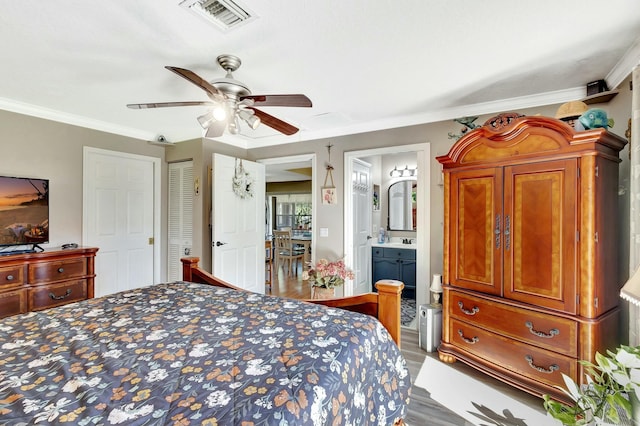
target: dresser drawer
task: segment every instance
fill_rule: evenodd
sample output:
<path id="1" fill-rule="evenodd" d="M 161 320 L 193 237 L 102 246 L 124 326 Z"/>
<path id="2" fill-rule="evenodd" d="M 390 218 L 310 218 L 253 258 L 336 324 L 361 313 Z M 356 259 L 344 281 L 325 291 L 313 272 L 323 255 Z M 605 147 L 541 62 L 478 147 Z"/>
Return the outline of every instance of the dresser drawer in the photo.
<path id="1" fill-rule="evenodd" d="M 452 317 L 468 322 L 488 330 L 493 330 L 499 333 L 533 345 L 564 354 L 570 357 L 577 357 L 578 337 L 578 323 L 568 319 L 495 302 L 472 296 L 460 294 L 453 291 L 449 293 L 450 300 L 450 313 Z"/>
<path id="2" fill-rule="evenodd" d="M 456 320 L 452 319 L 450 323 L 450 334 L 453 344 L 463 350 L 486 360 L 498 369 L 508 370 L 517 376 L 521 375 L 552 386 L 564 386 L 562 373 L 576 380 L 578 363 L 576 359 L 540 348 L 534 347 Z"/>
<path id="3" fill-rule="evenodd" d="M 27 291 L 24 289 L 19 289 L 17 290 L 7 291 L 0 293 L 0 318 L 8 317 L 9 316 L 27 312 Z"/>
<path id="4" fill-rule="evenodd" d="M 22 285 L 24 282 L 24 265 L 17 265 L 15 266 L 0 267 L 0 288 L 16 286 Z"/>
<path id="5" fill-rule="evenodd" d="M 87 280 L 75 280 L 63 283 L 35 287 L 28 290 L 29 310 L 40 310 L 87 299 Z"/>
<path id="6" fill-rule="evenodd" d="M 29 283 L 34 284 L 70 279 L 84 276 L 87 272 L 87 264 L 85 258 L 74 259 L 51 262 L 33 263 L 28 265 L 28 273 Z"/>

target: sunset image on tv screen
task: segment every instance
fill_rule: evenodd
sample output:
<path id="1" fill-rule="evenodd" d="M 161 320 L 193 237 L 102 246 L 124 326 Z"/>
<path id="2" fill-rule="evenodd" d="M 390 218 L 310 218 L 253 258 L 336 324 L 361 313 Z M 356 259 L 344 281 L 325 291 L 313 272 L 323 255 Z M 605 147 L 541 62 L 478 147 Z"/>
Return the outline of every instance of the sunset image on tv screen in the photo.
<path id="1" fill-rule="evenodd" d="M 0 177 L 0 245 L 12 245 L 45 243 L 49 241 L 49 209 L 48 205 L 49 187 L 49 181 L 45 179 L 37 179 L 6 177 Z"/>

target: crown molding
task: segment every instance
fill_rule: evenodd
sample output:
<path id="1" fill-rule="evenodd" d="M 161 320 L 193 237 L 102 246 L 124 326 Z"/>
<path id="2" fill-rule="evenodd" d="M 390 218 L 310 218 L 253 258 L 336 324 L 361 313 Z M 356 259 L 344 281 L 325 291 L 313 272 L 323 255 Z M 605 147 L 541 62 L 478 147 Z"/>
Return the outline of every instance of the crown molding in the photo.
<path id="1" fill-rule="evenodd" d="M 617 88 L 631 73 L 636 66 L 640 64 L 640 37 L 638 37 L 627 50 L 626 52 L 607 75 L 605 79 L 610 88 Z"/>
<path id="2" fill-rule="evenodd" d="M 323 129 L 315 131 L 301 130 L 298 134 L 291 136 L 285 142 L 278 136 L 252 141 L 250 148 L 259 148 L 285 143 L 322 139 L 409 126 L 419 125 L 448 120 L 460 117 L 489 114 L 493 114 L 503 111 L 516 111 L 520 109 L 557 104 L 575 100 L 584 97 L 585 87 L 573 88 L 519 97 L 439 109 L 425 113 L 415 114 L 407 116 L 388 118 L 376 121 L 328 129 Z"/>
<path id="3" fill-rule="evenodd" d="M 101 131 L 142 140 L 154 140 L 158 136 L 147 132 L 98 120 L 89 119 L 85 117 L 80 116 L 25 103 L 19 102 L 4 98 L 0 98 L 0 109 L 62 123 Z"/>
<path id="4" fill-rule="evenodd" d="M 519 97 L 439 109 L 427 112 L 399 117 L 393 117 L 375 121 L 312 131 L 303 129 L 295 135 L 289 136 L 278 135 L 256 139 L 252 139 L 238 135 L 226 135 L 210 140 L 231 145 L 245 149 L 257 148 L 334 137 L 437 122 L 467 116 L 488 114 L 562 103 L 584 98 L 585 86 Z M 0 97 L 0 109 L 73 125 L 147 141 L 154 141 L 158 135 L 145 131 L 79 116 L 6 99 Z M 634 54 L 636 63 L 640 57 L 640 42 L 634 44 L 634 49 L 630 49 L 625 60 L 618 63 L 617 68 L 623 70 L 633 62 Z M 174 141 L 195 139 L 193 137 L 181 138 L 172 135 Z M 626 78 L 632 68 L 622 78 Z"/>

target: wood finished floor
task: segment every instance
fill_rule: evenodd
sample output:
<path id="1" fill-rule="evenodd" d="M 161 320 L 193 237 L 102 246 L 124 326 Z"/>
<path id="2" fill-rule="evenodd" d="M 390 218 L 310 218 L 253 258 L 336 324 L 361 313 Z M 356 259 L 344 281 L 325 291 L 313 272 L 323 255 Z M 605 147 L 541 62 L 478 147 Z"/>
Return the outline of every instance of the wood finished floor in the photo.
<path id="1" fill-rule="evenodd" d="M 422 388 L 413 386 L 408 413 L 405 421 L 407 426 L 475 426 L 445 407 L 430 398 L 429 392 Z M 302 274 L 299 267 L 297 275 L 285 274 L 281 268 L 274 272 L 271 288 L 267 285 L 264 293 L 297 299 L 312 297 L 309 285 L 302 280 Z M 437 358 L 437 353 L 428 353 L 419 347 L 419 338 L 417 330 L 403 327 L 401 336 L 402 346 L 402 352 L 406 360 L 413 382 L 417 376 L 426 356 Z M 457 361 L 453 366 L 461 371 L 481 381 L 538 410 L 542 410 L 542 403 L 540 399 L 518 390 L 477 371 Z"/>

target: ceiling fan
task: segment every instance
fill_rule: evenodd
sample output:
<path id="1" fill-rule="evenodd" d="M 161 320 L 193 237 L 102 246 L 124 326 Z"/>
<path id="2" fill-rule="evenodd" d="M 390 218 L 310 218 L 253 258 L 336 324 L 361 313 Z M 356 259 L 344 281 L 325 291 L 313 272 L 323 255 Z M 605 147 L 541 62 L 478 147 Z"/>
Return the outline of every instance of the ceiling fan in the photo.
<path id="1" fill-rule="evenodd" d="M 252 95 L 248 87 L 243 83 L 234 79 L 232 73 L 240 67 L 241 61 L 238 57 L 227 54 L 217 56 L 217 62 L 227 73 L 225 77 L 208 82 L 192 71 L 178 67 L 166 66 L 165 68 L 175 73 L 204 90 L 210 101 L 194 101 L 172 102 L 128 104 L 127 107 L 134 109 L 145 109 L 150 108 L 206 105 L 212 108 L 197 118 L 201 126 L 206 129 L 205 138 L 211 138 L 221 136 L 226 128 L 231 134 L 239 134 L 241 120 L 254 130 L 262 123 L 286 135 L 296 134 L 298 128 L 259 109 L 255 106 L 266 107 L 278 106 L 285 107 L 312 107 L 312 102 L 308 97 L 302 94 Z"/>

